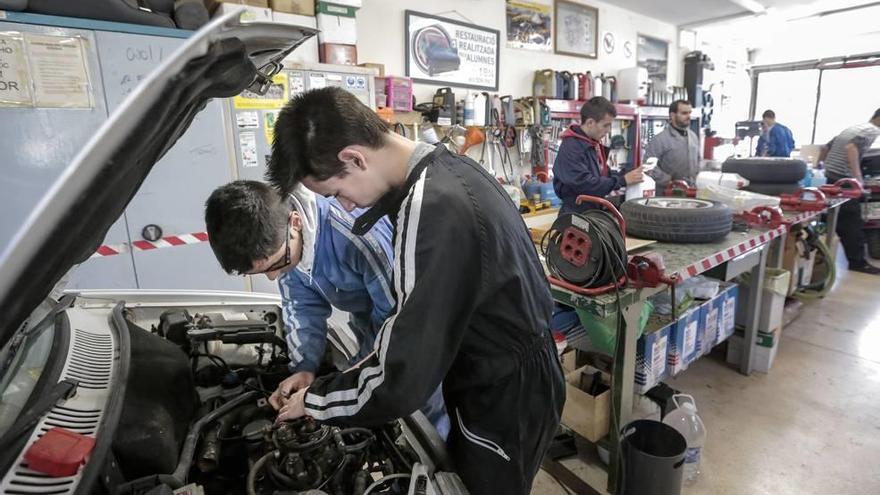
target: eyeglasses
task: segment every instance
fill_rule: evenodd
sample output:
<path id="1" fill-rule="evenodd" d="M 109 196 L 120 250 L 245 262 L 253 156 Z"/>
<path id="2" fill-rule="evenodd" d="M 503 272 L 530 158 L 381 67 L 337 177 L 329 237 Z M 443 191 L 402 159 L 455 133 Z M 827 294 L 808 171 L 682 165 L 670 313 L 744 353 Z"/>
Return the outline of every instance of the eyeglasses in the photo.
<path id="1" fill-rule="evenodd" d="M 287 228 L 287 236 L 284 245 L 284 254 L 283 258 L 269 267 L 262 271 L 250 273 L 248 275 L 255 275 L 264 274 L 282 269 L 291 263 L 290 252 L 290 241 L 292 237 L 290 226 L 291 213 L 288 217 Z"/>

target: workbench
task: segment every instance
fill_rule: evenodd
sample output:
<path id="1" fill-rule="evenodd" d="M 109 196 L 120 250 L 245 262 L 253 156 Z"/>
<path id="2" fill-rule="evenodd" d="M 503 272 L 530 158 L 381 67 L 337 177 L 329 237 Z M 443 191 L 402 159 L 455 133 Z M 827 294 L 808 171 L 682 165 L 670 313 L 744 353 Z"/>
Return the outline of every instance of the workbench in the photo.
<path id="1" fill-rule="evenodd" d="M 677 244 L 658 242 L 640 250 L 636 253 L 652 252 L 662 255 L 667 275 L 676 274 L 681 281 L 711 271 L 713 276 L 729 281 L 745 273 L 750 273 L 747 304 L 749 317 L 745 329 L 744 349 L 738 371 L 747 375 L 753 371 L 752 357 L 757 338 L 765 268 L 782 266 L 784 241 L 792 225 L 810 223 L 827 212 L 826 243 L 831 246 L 840 205 L 847 199 L 832 199 L 825 210 L 812 212 L 784 212 L 786 224 L 773 228 L 752 227 L 746 232 L 733 231 L 720 241 L 703 244 Z M 571 481 L 565 484 L 577 493 L 589 494 L 610 492 L 615 494 L 621 475 L 618 461 L 619 431 L 631 421 L 636 361 L 636 346 L 639 333 L 639 319 L 643 303 L 648 298 L 670 288 L 662 284 L 658 287 L 637 289 L 629 287 L 607 294 L 588 296 L 551 284 L 551 292 L 555 301 L 590 313 L 599 318 L 607 318 L 622 312 L 622 331 L 617 334 L 612 377 L 612 400 L 610 442 L 610 461 L 606 487 L 589 486 L 583 481 L 577 482 L 573 473 L 556 461 L 545 460 L 544 467 L 559 479 Z"/>

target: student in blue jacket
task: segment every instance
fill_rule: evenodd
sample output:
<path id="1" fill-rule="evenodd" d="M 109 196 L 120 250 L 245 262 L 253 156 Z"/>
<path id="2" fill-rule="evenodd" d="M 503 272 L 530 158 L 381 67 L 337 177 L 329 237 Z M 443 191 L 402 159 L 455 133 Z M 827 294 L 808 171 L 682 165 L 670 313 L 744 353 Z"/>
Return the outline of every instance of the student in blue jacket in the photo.
<path id="1" fill-rule="evenodd" d="M 573 125 L 562 134 L 562 141 L 553 166 L 553 183 L 556 194 L 563 201 L 559 214 L 582 212 L 591 206 L 587 202 L 582 205 L 575 205 L 576 198 L 580 195 L 587 195 L 603 198 L 612 192 L 643 180 L 643 172 L 640 166 L 627 173 L 613 172 L 608 168 L 607 159 L 609 149 L 600 142 L 610 132 L 613 121 L 617 114 L 614 105 L 606 98 L 596 96 L 584 103 L 580 111 L 581 125 Z"/>
<path id="2" fill-rule="evenodd" d="M 762 115 L 762 126 L 763 132 L 759 139 L 756 152 L 758 156 L 767 157 L 789 157 L 795 146 L 791 130 L 785 126 L 776 122 L 775 112 L 771 110 L 766 110 Z"/>
<path id="3" fill-rule="evenodd" d="M 217 188 L 207 200 L 205 218 L 211 247 L 224 270 L 236 274 L 263 274 L 271 280 L 277 280 L 282 297 L 283 311 L 292 375 L 281 383 L 269 399 L 278 409 L 283 399 L 312 384 L 327 344 L 327 320 L 334 308 L 350 314 L 349 325 L 357 337 L 360 350 L 347 363 L 353 366 L 372 352 L 377 333 L 395 306 L 392 279 L 393 248 L 392 227 L 387 218 L 381 218 L 366 235 L 358 236 L 351 233 L 354 221 L 364 210 L 346 212 L 337 201 L 317 196 L 305 188 L 297 188 L 286 200 L 264 182 L 239 180 Z M 444 438 L 450 429 L 439 388 L 422 410 Z"/>

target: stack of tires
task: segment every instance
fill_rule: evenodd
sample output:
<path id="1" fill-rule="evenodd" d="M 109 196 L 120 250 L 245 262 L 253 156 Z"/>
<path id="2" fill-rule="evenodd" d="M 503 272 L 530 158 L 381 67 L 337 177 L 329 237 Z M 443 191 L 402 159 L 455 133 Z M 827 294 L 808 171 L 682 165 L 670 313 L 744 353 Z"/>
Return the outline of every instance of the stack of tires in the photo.
<path id="1" fill-rule="evenodd" d="M 777 196 L 784 193 L 793 193 L 798 191 L 801 187 L 800 183 L 807 174 L 807 166 L 805 162 L 799 159 L 781 158 L 729 158 L 722 166 L 722 173 L 736 173 L 749 180 L 751 184 L 743 189 L 756 193 Z"/>

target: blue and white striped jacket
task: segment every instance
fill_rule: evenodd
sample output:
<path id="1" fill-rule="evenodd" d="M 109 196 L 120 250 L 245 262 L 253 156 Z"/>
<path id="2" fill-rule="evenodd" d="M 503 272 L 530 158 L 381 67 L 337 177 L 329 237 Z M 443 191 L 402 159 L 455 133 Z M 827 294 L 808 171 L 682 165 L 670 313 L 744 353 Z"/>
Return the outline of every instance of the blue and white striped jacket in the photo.
<path id="1" fill-rule="evenodd" d="M 316 196 L 317 210 L 314 261 L 309 274 L 295 268 L 283 274 L 278 281 L 283 300 L 283 313 L 292 372 L 315 371 L 323 358 L 327 340 L 327 320 L 334 307 L 351 314 L 350 325 L 360 345 L 358 353 L 349 362 L 354 364 L 370 352 L 379 329 L 393 308 L 395 302 L 392 286 L 393 236 L 390 222 L 385 217 L 365 235 L 359 236 L 351 232 L 353 222 L 364 210 L 348 213 L 334 200 Z"/>

